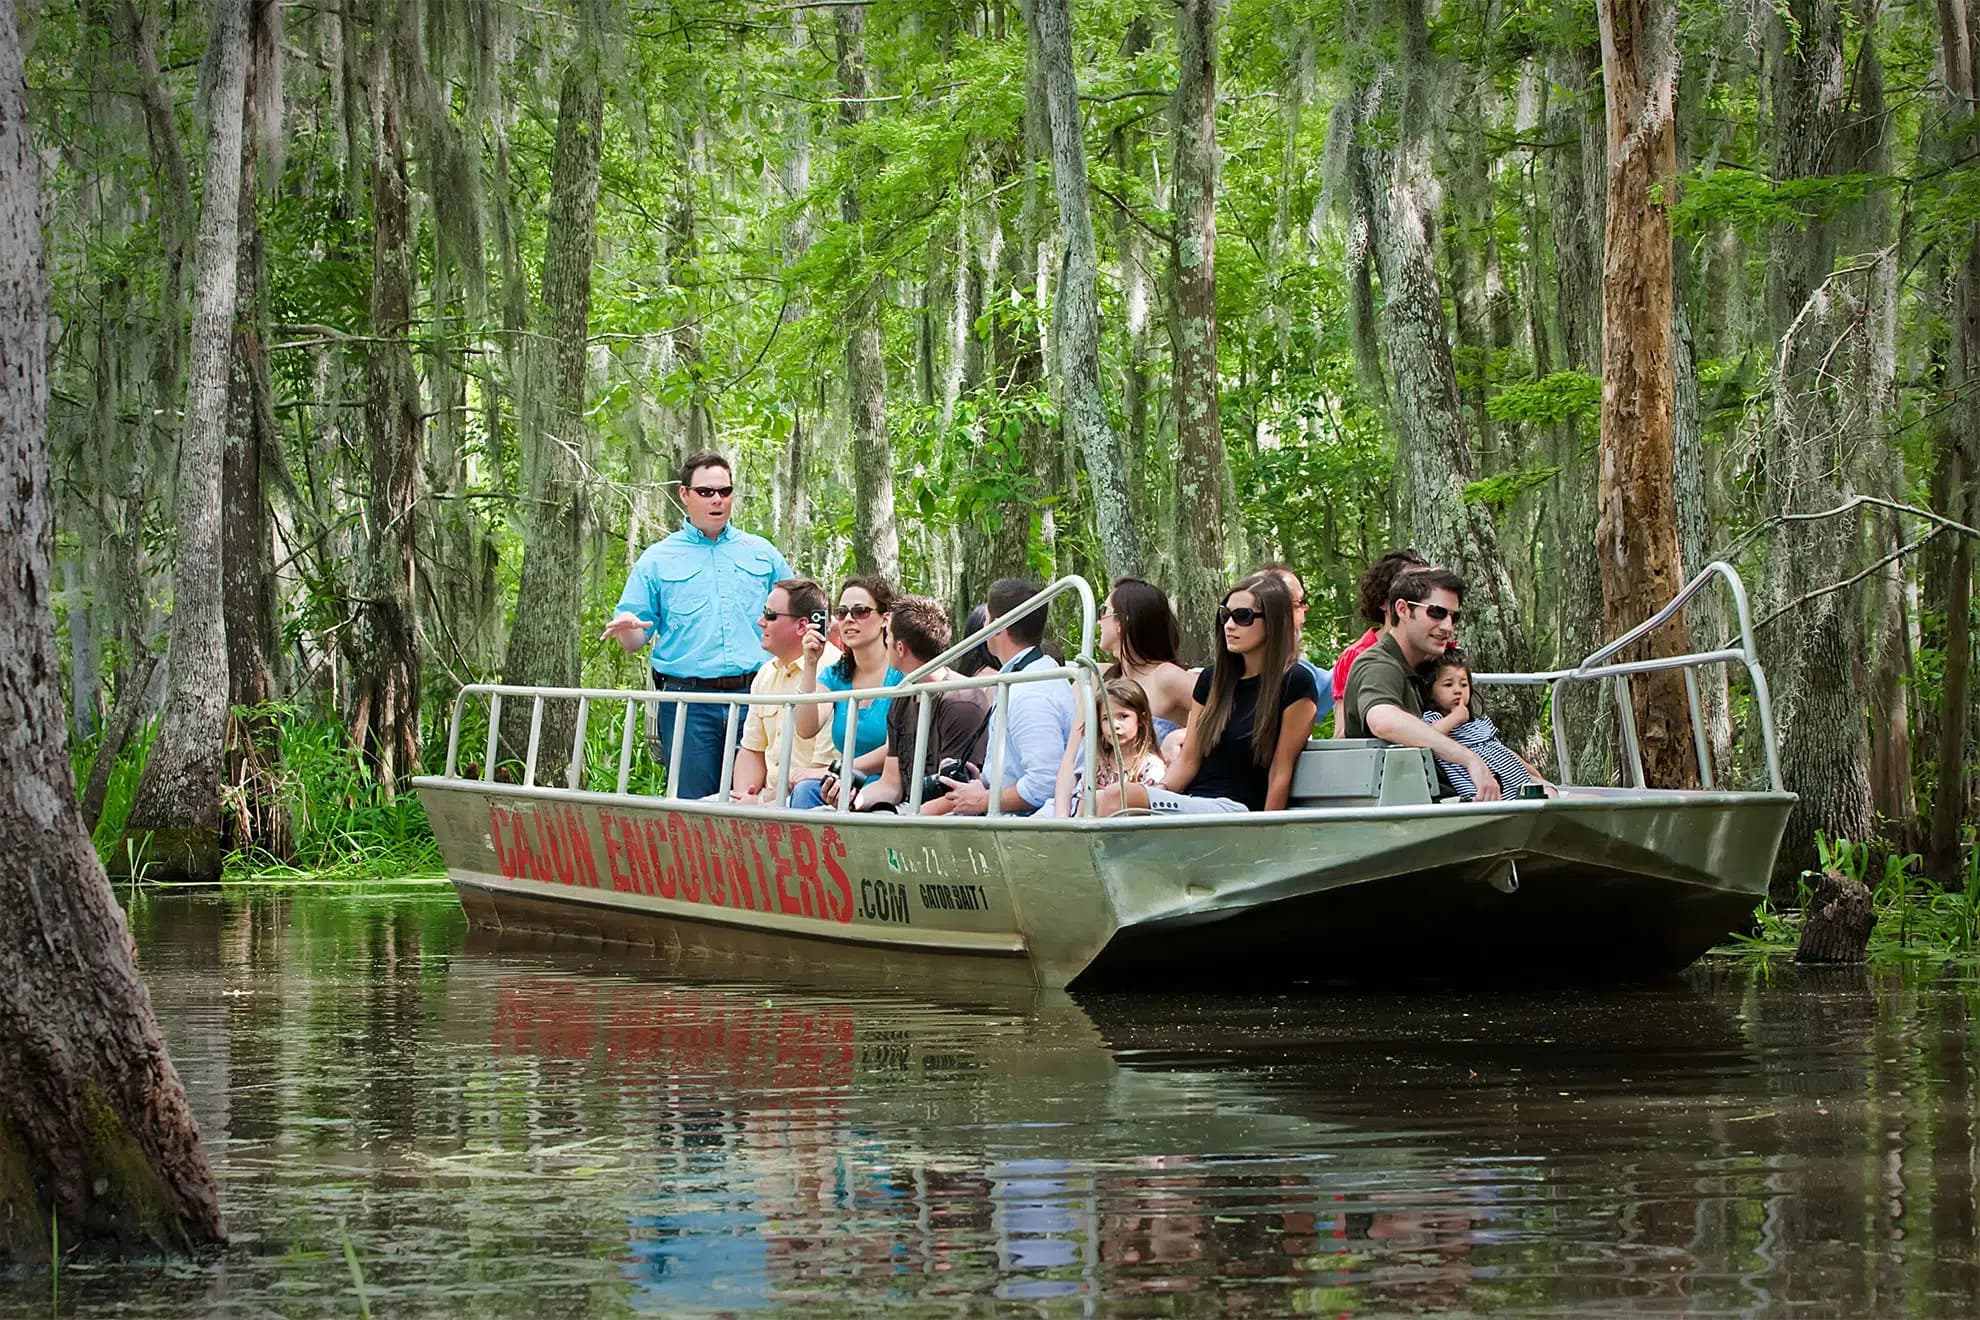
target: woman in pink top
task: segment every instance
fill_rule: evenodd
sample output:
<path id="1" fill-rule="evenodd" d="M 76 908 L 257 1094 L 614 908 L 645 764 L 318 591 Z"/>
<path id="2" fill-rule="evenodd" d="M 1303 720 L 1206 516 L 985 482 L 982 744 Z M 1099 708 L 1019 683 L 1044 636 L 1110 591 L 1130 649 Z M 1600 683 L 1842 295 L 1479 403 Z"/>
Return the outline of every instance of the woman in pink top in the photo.
<path id="1" fill-rule="evenodd" d="M 1332 682 L 1336 703 L 1344 701 L 1350 669 L 1356 658 L 1376 643 L 1382 630 L 1393 621 L 1388 608 L 1388 595 L 1395 578 L 1401 573 L 1430 565 L 1412 547 L 1389 552 L 1373 563 L 1363 574 L 1357 586 L 1361 615 L 1373 625 L 1359 639 L 1345 647 L 1333 667 Z"/>

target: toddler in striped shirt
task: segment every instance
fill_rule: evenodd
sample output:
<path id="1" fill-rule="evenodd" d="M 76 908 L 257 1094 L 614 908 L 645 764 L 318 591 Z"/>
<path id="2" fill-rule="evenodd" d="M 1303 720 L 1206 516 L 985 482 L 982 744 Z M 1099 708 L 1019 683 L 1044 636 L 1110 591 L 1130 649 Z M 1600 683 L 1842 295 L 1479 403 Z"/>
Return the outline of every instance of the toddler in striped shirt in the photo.
<path id="1" fill-rule="evenodd" d="M 1538 784 L 1550 798 L 1559 793 L 1534 767 L 1500 741 L 1495 724 L 1486 716 L 1472 710 L 1471 673 L 1466 653 L 1454 647 L 1429 664 L 1430 696 L 1435 708 L 1423 713 L 1423 719 L 1438 732 L 1479 754 L 1498 779 L 1502 798 L 1511 799 L 1526 785 Z M 1464 767 L 1441 759 L 1437 762 L 1443 775 L 1463 800 L 1473 800 L 1477 789 Z"/>

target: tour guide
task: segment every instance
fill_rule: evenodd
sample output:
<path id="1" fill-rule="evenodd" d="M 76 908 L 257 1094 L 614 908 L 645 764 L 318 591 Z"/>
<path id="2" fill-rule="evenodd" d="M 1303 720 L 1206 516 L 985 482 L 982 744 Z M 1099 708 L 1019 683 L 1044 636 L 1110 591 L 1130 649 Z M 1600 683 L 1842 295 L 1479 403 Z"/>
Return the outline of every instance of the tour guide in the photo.
<path id="1" fill-rule="evenodd" d="M 600 637 L 615 639 L 630 654 L 652 640 L 651 676 L 654 687 L 664 691 L 741 692 L 747 689 L 762 659 L 760 620 L 774 583 L 795 576 L 782 554 L 768 540 L 731 526 L 735 489 L 729 460 L 714 452 L 698 452 L 685 459 L 680 470 L 679 494 L 687 514 L 687 525 L 644 551 L 632 569 L 613 618 Z M 719 787 L 726 705 L 662 703 L 657 730 L 661 757 L 671 754 L 675 710 L 687 710 L 680 765 L 669 769 L 681 798 L 702 798 Z"/>

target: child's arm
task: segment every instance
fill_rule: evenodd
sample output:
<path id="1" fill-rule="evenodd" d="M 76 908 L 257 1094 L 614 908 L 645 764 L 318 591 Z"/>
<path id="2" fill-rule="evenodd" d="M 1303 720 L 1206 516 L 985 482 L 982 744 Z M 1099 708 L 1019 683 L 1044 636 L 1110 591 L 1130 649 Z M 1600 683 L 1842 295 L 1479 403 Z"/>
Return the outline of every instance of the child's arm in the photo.
<path id="1" fill-rule="evenodd" d="M 1433 721 L 1426 721 L 1438 732 L 1448 736 L 1452 735 L 1456 729 L 1469 722 L 1472 717 L 1467 706 L 1462 705 Z"/>
<path id="2" fill-rule="evenodd" d="M 1528 760 L 1517 752 L 1508 747 L 1508 751 L 1519 764 L 1524 767 L 1533 780 L 1547 790 L 1549 797 L 1558 796 L 1558 790 L 1554 784 Z"/>

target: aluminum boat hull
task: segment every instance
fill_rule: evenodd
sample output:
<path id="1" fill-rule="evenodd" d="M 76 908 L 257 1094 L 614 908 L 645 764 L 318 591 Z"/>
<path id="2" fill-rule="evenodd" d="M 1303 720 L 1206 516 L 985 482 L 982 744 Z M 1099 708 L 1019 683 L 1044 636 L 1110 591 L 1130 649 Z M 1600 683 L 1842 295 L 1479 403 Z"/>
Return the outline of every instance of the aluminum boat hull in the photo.
<path id="1" fill-rule="evenodd" d="M 1175 982 L 1611 979 L 1675 973 L 1747 921 L 1766 888 L 1793 794 L 1602 790 L 1546 802 L 1304 809 L 1235 817 L 1024 821 L 791 812 L 433 777 L 416 781 L 465 911 L 476 925 L 737 956 L 773 973 L 780 963 L 814 978 L 832 967 L 1040 987 Z"/>

